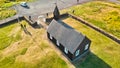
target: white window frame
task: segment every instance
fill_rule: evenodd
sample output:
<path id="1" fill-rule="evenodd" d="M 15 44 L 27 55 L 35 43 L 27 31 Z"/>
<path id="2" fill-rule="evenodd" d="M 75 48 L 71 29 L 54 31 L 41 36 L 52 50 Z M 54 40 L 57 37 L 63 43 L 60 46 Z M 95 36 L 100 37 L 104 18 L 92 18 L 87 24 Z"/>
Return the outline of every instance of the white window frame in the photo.
<path id="1" fill-rule="evenodd" d="M 89 44 L 86 44 L 84 50 L 87 50 L 89 48 Z"/>
<path id="2" fill-rule="evenodd" d="M 58 40 L 56 42 L 57 46 L 60 46 L 60 44 Z"/>
<path id="3" fill-rule="evenodd" d="M 66 48 L 64 48 L 64 51 L 67 55 L 68 53 L 68 49 Z"/>
<path id="4" fill-rule="evenodd" d="M 49 34 L 50 36 L 51 41 L 53 38 L 51 34 Z"/>
<path id="5" fill-rule="evenodd" d="M 78 56 L 80 53 L 80 49 L 75 52 L 75 56 Z"/>

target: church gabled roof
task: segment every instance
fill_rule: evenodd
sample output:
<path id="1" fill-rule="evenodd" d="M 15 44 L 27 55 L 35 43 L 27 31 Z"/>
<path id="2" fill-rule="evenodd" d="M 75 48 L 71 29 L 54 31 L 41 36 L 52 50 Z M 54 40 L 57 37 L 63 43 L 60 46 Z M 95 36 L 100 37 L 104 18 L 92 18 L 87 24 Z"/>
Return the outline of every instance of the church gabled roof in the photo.
<path id="1" fill-rule="evenodd" d="M 73 55 L 74 53 L 79 46 L 83 41 L 85 38 L 85 36 L 75 30 L 71 27 L 59 20 L 58 21 L 54 20 L 53 19 L 49 26 L 47 30 L 48 34 L 49 32 L 51 36 L 52 34 L 52 38 L 53 36 L 56 40 L 60 41 L 58 42 L 60 43 L 69 50 L 69 53 L 70 51 Z"/>

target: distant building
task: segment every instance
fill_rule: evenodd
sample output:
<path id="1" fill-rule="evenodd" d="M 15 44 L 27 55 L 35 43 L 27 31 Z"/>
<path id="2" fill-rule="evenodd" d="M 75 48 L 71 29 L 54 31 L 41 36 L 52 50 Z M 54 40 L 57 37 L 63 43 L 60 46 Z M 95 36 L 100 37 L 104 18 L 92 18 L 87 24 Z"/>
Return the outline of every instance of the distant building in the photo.
<path id="1" fill-rule="evenodd" d="M 72 61 L 78 59 L 81 55 L 85 54 L 84 55 L 88 52 L 89 52 L 89 49 L 91 42 L 88 38 L 75 30 L 71 27 L 59 20 L 58 21 L 54 20 L 53 19 L 49 26 L 47 30 L 47 35 L 50 40 L 55 44 L 56 44 L 57 47 L 68 57 L 70 57 L 68 58 Z"/>

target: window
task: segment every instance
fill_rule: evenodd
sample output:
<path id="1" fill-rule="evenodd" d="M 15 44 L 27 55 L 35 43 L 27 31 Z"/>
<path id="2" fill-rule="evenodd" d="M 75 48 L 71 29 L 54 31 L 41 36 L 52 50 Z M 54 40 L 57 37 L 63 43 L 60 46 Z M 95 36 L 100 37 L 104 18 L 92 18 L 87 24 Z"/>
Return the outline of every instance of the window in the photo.
<path id="1" fill-rule="evenodd" d="M 75 56 L 78 56 L 80 54 L 80 50 L 78 50 L 75 52 Z"/>
<path id="2" fill-rule="evenodd" d="M 87 50 L 89 46 L 89 44 L 87 44 L 86 46 L 85 44 L 85 49 L 83 50 Z"/>
<path id="3" fill-rule="evenodd" d="M 57 45 L 60 46 L 59 42 L 58 41 L 57 39 Z"/>
<path id="4" fill-rule="evenodd" d="M 50 39 L 53 39 L 51 35 L 50 34 Z"/>
<path id="5" fill-rule="evenodd" d="M 64 51 L 67 55 L 68 53 L 68 49 L 66 48 L 64 48 Z"/>

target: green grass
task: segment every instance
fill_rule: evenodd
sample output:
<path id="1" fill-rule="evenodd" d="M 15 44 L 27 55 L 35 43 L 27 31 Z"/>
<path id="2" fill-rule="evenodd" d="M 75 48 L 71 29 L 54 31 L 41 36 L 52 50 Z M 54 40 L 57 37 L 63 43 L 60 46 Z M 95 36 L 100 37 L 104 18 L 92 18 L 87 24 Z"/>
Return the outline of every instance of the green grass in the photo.
<path id="1" fill-rule="evenodd" d="M 92 2 L 86 3 L 81 5 L 75 6 L 71 8 L 70 8 L 68 12 L 71 13 L 75 15 L 82 18 L 87 21 L 99 27 L 112 34 L 118 37 L 119 39 L 120 37 L 120 27 L 119 29 L 120 25 L 120 5 L 111 3 L 104 2 L 98 1 L 94 1 Z M 72 10 L 75 10 L 75 12 L 73 13 L 72 12 Z"/>
<path id="2" fill-rule="evenodd" d="M 97 68 L 95 67 L 100 68 L 111 68 L 109 67 L 116 68 L 120 68 L 120 64 L 119 66 L 120 61 L 117 60 L 120 60 L 120 45 L 115 42 L 102 34 L 92 29 L 85 25 L 84 25 L 81 23 L 71 18 L 66 18 L 68 19 L 62 20 L 74 28 L 78 31 L 87 36 L 92 42 L 90 49 L 91 49 L 92 54 L 89 55 L 86 60 L 81 63 L 76 64 L 76 67 L 79 68 Z"/>
<path id="3" fill-rule="evenodd" d="M 41 68 L 48 68 L 49 67 L 49 68 L 67 68 L 66 63 L 63 60 L 61 60 L 61 58 L 57 56 L 57 55 L 52 53 L 51 54 L 45 57 L 42 58 L 42 61 L 39 62 L 38 66 L 40 66 Z M 46 58 L 50 58 L 47 61 Z M 52 62 L 54 62 L 53 64 Z M 49 62 L 50 64 L 48 64 Z M 52 62 L 51 61 L 52 60 Z M 50 62 L 51 62 L 51 63 Z"/>
<path id="4" fill-rule="evenodd" d="M 0 11 L 0 20 L 6 19 L 6 18 L 14 16 L 16 14 L 16 10 L 8 9 L 10 10 L 4 10 Z"/>
<path id="5" fill-rule="evenodd" d="M 75 64 L 76 66 L 76 68 L 97 68 L 95 67 L 100 68 L 111 68 L 111 66 L 109 65 L 101 59 L 95 55 L 91 53 L 91 54 L 88 55 L 86 59 L 86 60 L 81 63 Z M 114 68 L 114 67 L 113 66 L 113 68 Z"/>
<path id="6" fill-rule="evenodd" d="M 13 57 L 4 57 L 4 58 L 0 60 L 0 64 L 1 68 L 2 68 L 3 65 L 6 66 L 11 64 L 15 62 L 15 57 L 11 56 Z"/>
<path id="7" fill-rule="evenodd" d="M 26 53 L 27 49 L 28 48 L 23 48 L 21 52 L 21 55 L 24 55 Z"/>
<path id="8" fill-rule="evenodd" d="M 16 4 L 20 4 L 19 3 L 24 1 L 29 2 L 36 1 L 34 0 L 0 0 L 0 20 L 2 20 L 13 16 L 17 14 L 15 13 L 17 13 L 15 9 L 9 9 L 10 7 Z"/>
<path id="9" fill-rule="evenodd" d="M 22 21 L 21 23 L 23 24 L 27 24 L 26 25 L 27 32 L 28 31 L 33 35 L 31 36 L 29 35 L 24 33 L 24 32 L 18 23 L 13 24 L 0 28 L 0 45 L 1 47 L 4 46 L 3 43 L 6 45 L 9 42 L 5 41 L 7 38 L 7 37 L 11 36 L 13 37 L 8 39 L 13 41 L 12 42 L 11 45 L 7 46 L 8 47 L 1 48 L 0 52 L 0 68 L 68 68 L 68 64 L 62 59 L 60 57 L 51 46 L 53 46 L 48 40 L 46 36 L 46 32 L 45 30 L 41 28 L 42 29 L 35 29 L 28 25 L 26 21 Z M 1 41 L 5 40 L 4 41 L 4 42 Z M 18 29 L 19 28 L 21 29 Z M 2 38 L 3 37 L 5 38 Z"/>
<path id="10" fill-rule="evenodd" d="M 39 66 L 41 66 L 43 68 L 48 68 L 46 67 L 52 68 L 67 68 L 68 67 L 66 63 L 67 62 L 65 62 L 59 57 L 55 54 L 54 54 L 50 56 L 46 56 L 48 57 L 44 58 L 43 59 L 39 64 Z M 45 58 L 51 58 L 49 60 L 45 60 L 47 59 Z M 52 59 L 54 61 L 51 62 Z M 52 62 L 50 64 L 47 63 Z M 53 64 L 53 62 L 54 62 L 54 63 Z M 47 65 L 48 66 L 46 66 L 46 65 Z"/>
<path id="11" fill-rule="evenodd" d="M 0 5 L 0 20 L 6 19 L 6 18 L 14 16 L 16 14 L 16 10 L 12 9 L 7 9 L 12 6 L 17 2 L 9 2 L 5 3 L 3 0 L 2 2 L 0 1 L 1 2 Z"/>
<path id="12" fill-rule="evenodd" d="M 48 55 L 43 57 L 44 58 L 40 58 L 42 59 L 37 61 L 39 62 L 33 64 L 29 62 L 30 63 L 20 62 L 13 62 L 15 63 L 8 65 L 9 66 L 4 66 L 2 67 L 13 68 L 17 68 L 15 67 L 20 68 L 29 68 L 27 67 L 32 68 L 40 68 L 38 67 L 43 68 L 68 68 L 66 62 L 65 62 L 59 57 L 58 56 L 58 55 L 53 52 L 49 54 Z M 14 58 L 11 58 L 12 59 L 14 60 Z M 9 59 L 10 61 L 10 57 Z M 10 62 L 12 63 L 12 61 Z M 48 58 L 49 58 L 49 59 L 48 60 Z M 10 65 L 11 65 L 11 66 L 10 67 Z"/>
<path id="13" fill-rule="evenodd" d="M 10 2 L 6 3 L 2 3 L 0 4 L 0 8 L 4 9 L 7 8 L 11 7 L 12 6 L 16 3 L 14 2 Z"/>
<path id="14" fill-rule="evenodd" d="M 21 33 L 21 29 L 19 29 L 18 27 L 20 27 L 20 25 L 19 24 L 13 24 L 5 27 L 2 27 L 0 28 L 0 50 L 4 49 L 4 48 L 8 47 L 13 42 L 17 41 L 21 39 L 21 36 L 20 33 Z M 18 28 L 18 31 L 15 31 L 16 28 Z M 14 31 L 15 31 L 15 32 Z"/>

